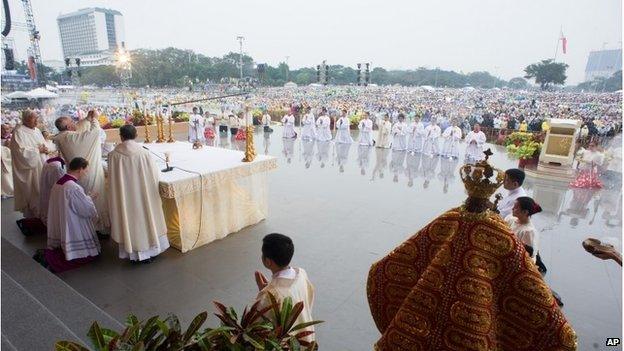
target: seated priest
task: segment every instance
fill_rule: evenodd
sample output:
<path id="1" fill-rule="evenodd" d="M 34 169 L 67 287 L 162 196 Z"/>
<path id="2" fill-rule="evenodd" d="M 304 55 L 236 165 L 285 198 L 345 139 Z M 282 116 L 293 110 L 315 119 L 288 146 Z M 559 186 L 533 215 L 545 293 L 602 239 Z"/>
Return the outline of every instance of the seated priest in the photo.
<path id="1" fill-rule="evenodd" d="M 532 350 L 575 350 L 577 346 L 575 333 L 558 306 L 551 292 L 522 244 L 499 215 L 491 211 L 490 197 L 503 182 L 504 172 L 489 166 L 487 158 L 472 165 L 465 165 L 459 170 L 468 195 L 464 204 L 439 216 L 371 267 L 367 284 L 367 293 L 372 316 L 382 336 L 375 345 L 375 350 Z"/>
<path id="2" fill-rule="evenodd" d="M 48 236 L 48 249 L 38 252 L 35 258 L 54 273 L 58 273 L 79 267 L 94 260 L 102 251 L 95 231 L 94 222 L 97 217 L 97 211 L 93 200 L 98 194 L 87 195 L 78 181 L 88 173 L 89 162 L 83 158 L 78 157 L 73 159 L 69 164 L 67 173 L 60 178 L 52 188 L 49 201 L 47 222 Z"/>

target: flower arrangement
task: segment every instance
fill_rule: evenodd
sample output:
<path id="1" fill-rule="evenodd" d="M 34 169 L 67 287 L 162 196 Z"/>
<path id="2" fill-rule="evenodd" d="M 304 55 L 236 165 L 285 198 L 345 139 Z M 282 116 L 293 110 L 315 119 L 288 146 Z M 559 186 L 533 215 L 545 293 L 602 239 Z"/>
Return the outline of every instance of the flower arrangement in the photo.
<path id="1" fill-rule="evenodd" d="M 113 128 L 119 128 L 126 124 L 126 121 L 123 119 L 121 118 L 117 118 L 119 119 L 112 120 L 110 123 L 110 127 Z"/>
<path id="2" fill-rule="evenodd" d="M 137 109 L 136 109 L 132 111 L 131 123 L 135 126 L 143 126 L 144 124 L 144 116 L 143 112 Z"/>
<path id="3" fill-rule="evenodd" d="M 356 113 L 352 115 L 349 117 L 350 125 L 352 128 L 356 128 L 363 116 L 362 113 L 356 112 Z"/>
<path id="4" fill-rule="evenodd" d="M 98 121 L 99 123 L 102 128 L 108 124 L 110 123 L 109 119 L 106 115 L 102 114 L 100 116 L 99 114 Z"/>
<path id="5" fill-rule="evenodd" d="M 506 149 L 508 153 L 513 157 L 518 159 L 525 160 L 531 159 L 537 157 L 541 150 L 542 144 L 536 141 L 530 140 L 519 145 L 511 144 L 507 145 Z"/>
<path id="6" fill-rule="evenodd" d="M 188 122 L 190 116 L 188 112 L 179 111 L 175 111 L 172 113 L 172 117 L 175 122 Z"/>

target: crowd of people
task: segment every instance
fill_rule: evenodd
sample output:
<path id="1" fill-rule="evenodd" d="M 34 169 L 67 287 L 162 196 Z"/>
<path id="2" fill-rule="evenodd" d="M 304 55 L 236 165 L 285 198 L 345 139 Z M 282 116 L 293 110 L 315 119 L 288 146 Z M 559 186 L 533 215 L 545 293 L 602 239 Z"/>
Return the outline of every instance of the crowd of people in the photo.
<path id="1" fill-rule="evenodd" d="M 220 133 L 240 142 L 246 138 L 244 127 L 254 124 L 253 109 L 263 111 L 255 120 L 270 135 L 274 121 L 269 111 L 286 110 L 280 120 L 284 142 L 302 138 L 307 168 L 314 153 L 307 150 L 316 143 L 320 152 L 335 144 L 339 166 L 344 166 L 339 149 L 348 151 L 351 144 L 357 143 L 360 166 L 365 164 L 362 152 L 394 153 L 390 168 L 394 172 L 415 172 L 413 161 L 417 158 L 432 163 L 442 159 L 450 178 L 460 157 L 459 142 L 467 143 L 461 174 L 468 196 L 463 206 L 445 213 L 371 267 L 367 288 L 371 313 L 382 335 L 375 347 L 380 350 L 428 348 L 444 343 L 461 349 L 462 342 L 478 335 L 510 349 L 527 349 L 527 345 L 533 349 L 575 349 L 575 334 L 560 310 L 561 299 L 547 288 L 542 276 L 547 270 L 540 256 L 539 234 L 530 219 L 542 209 L 522 188 L 525 175 L 519 168 L 496 175 L 483 148 L 487 138 L 480 127 L 541 131 L 548 128 L 547 118 L 580 119 L 590 135 L 612 136 L 621 130 L 621 95 L 615 94 L 532 93 L 501 90 L 475 91 L 442 89 L 433 91 L 410 88 L 389 87 L 364 89 L 343 87 L 339 88 L 268 89 L 257 92 L 252 102 L 242 97 L 190 109 L 188 137 L 190 142 L 205 142 Z M 107 156 L 107 176 L 103 162 L 103 135 L 99 115 L 128 119 L 129 108 L 77 106 L 72 109 L 47 109 L 3 112 L 2 139 L 2 193 L 13 195 L 15 209 L 25 216 L 16 223 L 24 235 L 47 235 L 47 247 L 36 252 L 34 258 L 56 274 L 88 264 L 102 252 L 100 241 L 110 237 L 118 244 L 118 258 L 145 263 L 169 248 L 166 225 L 158 189 L 158 170 L 150 154 L 136 142 L 137 129 L 129 123 L 118 129 L 121 141 Z M 260 292 L 256 300 L 268 306 L 271 295 L 305 303 L 299 322 L 312 322 L 313 287 L 304 269 L 290 266 L 295 246 L 289 237 L 274 233 L 263 238 L 262 264 L 273 273 L 271 281 L 258 271 L 254 276 Z M 603 162 L 594 142 L 580 152 L 581 174 L 571 186 L 600 188 L 596 165 Z M 501 322 L 501 328 L 490 328 L 486 319 L 476 316 L 484 305 L 493 315 L 487 317 Z M 501 200 L 492 204 L 489 199 L 501 184 L 506 190 Z M 472 230 L 457 236 L 457 228 L 479 228 L 479 224 L 489 228 L 485 231 Z M 375 166 L 372 176 L 380 175 L 385 165 Z M 358 140 L 352 140 L 351 126 L 359 130 Z M 442 290 L 446 280 L 457 286 Z M 428 254 L 421 257 L 410 257 L 415 252 Z M 439 303 L 438 297 L 455 303 Z M 543 327 L 534 329 L 536 321 Z"/>

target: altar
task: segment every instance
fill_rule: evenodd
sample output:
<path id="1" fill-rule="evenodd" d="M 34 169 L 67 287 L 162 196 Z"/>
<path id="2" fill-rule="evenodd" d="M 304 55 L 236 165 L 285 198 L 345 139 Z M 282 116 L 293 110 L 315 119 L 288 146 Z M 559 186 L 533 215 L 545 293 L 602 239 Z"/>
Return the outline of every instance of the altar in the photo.
<path id="1" fill-rule="evenodd" d="M 149 149 L 160 170 L 165 168 L 165 154 L 169 154 L 170 160 L 169 164 L 174 169 L 169 172 L 160 172 L 159 190 L 162 202 L 170 244 L 182 252 L 186 252 L 238 231 L 245 227 L 255 224 L 266 218 L 268 214 L 268 188 L 267 175 L 269 171 L 278 167 L 275 157 L 260 155 L 252 162 L 241 162 L 244 156 L 243 152 L 207 146 L 193 151 L 191 144 L 186 142 L 174 142 L 142 144 Z"/>

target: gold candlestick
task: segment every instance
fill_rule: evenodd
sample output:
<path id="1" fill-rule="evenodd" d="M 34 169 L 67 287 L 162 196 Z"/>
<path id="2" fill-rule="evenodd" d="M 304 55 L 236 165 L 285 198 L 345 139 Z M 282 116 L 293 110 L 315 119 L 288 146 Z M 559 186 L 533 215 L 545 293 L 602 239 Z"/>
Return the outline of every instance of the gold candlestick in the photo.
<path id="1" fill-rule="evenodd" d="M 156 142 L 159 143 L 165 142 L 164 133 L 163 120 L 162 116 L 159 111 L 158 114 L 156 118 L 157 122 L 157 138 Z"/>
<path id="2" fill-rule="evenodd" d="M 144 115 L 144 122 L 145 134 L 145 138 L 144 143 L 151 143 L 149 132 L 150 121 L 148 113 L 146 112 Z"/>
<path id="3" fill-rule="evenodd" d="M 175 140 L 172 135 L 172 131 L 173 119 L 171 114 L 170 112 L 168 118 L 169 132 L 169 136 L 167 141 L 168 143 L 172 143 L 176 141 Z"/>
<path id="4" fill-rule="evenodd" d="M 246 129 L 246 143 L 245 156 L 242 162 L 251 162 L 255 159 L 256 155 L 253 139 L 253 127 L 251 126 L 247 126 Z"/>

